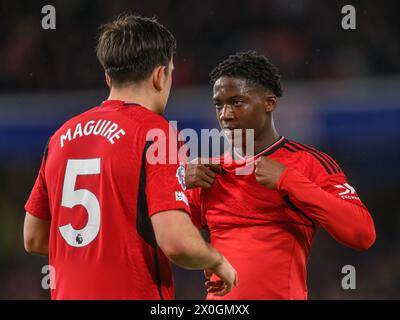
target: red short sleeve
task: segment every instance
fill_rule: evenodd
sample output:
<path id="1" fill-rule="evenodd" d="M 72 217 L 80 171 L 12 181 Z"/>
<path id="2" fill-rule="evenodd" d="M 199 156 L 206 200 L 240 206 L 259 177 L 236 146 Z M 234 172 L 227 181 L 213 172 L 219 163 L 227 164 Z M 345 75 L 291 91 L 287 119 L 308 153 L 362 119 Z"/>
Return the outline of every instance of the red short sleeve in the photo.
<path id="1" fill-rule="evenodd" d="M 201 207 L 201 188 L 193 188 L 195 189 L 186 190 L 186 194 L 189 201 L 190 208 L 192 221 L 195 226 L 199 229 L 205 228 L 206 224 L 202 211 Z"/>
<path id="2" fill-rule="evenodd" d="M 148 205 L 149 216 L 162 211 L 175 210 L 182 210 L 190 214 L 189 204 L 185 192 L 185 168 L 184 164 L 179 163 L 178 155 L 178 148 L 176 134 L 173 128 L 171 129 L 169 124 L 165 120 L 165 123 L 160 123 L 159 128 L 158 135 L 164 135 L 164 137 L 157 136 L 155 143 L 147 149 L 146 156 L 146 193 Z M 154 154 L 158 155 L 158 161 L 154 161 Z"/>
<path id="3" fill-rule="evenodd" d="M 49 199 L 48 194 L 45 177 L 45 162 L 44 158 L 43 158 L 39 172 L 36 181 L 26 204 L 25 205 L 25 210 L 39 219 L 50 220 L 51 218 L 50 210 L 49 205 Z"/>

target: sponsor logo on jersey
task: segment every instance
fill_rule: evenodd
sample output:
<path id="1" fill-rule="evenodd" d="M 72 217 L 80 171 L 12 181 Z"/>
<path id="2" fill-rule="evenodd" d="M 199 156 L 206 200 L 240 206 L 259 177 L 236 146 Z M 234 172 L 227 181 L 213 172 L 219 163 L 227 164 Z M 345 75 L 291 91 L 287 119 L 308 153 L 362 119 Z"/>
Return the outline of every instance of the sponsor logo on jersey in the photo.
<path id="1" fill-rule="evenodd" d="M 344 185 L 335 185 L 335 187 L 340 189 L 344 189 L 344 191 L 340 192 L 339 195 L 342 199 L 347 199 L 360 200 L 356 193 L 355 189 L 350 185 L 347 183 L 342 184 Z"/>

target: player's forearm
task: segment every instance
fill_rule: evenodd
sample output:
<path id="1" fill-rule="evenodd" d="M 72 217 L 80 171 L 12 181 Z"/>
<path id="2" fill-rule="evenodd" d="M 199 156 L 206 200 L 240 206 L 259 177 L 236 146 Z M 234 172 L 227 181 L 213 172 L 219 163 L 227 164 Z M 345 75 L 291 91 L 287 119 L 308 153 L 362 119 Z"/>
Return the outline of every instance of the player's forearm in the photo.
<path id="1" fill-rule="evenodd" d="M 26 251 L 31 254 L 39 255 L 43 255 L 47 256 L 49 251 L 50 221 L 46 220 L 40 219 L 33 215 L 28 212 L 26 212 L 23 231 L 24 242 L 24 246 Z"/>
<path id="2" fill-rule="evenodd" d="M 200 234 L 197 230 L 193 230 L 193 233 L 190 235 L 183 235 L 181 240 L 167 255 L 169 259 L 177 265 L 183 268 L 190 269 L 207 269 L 215 267 L 217 264 L 222 262 L 222 255 L 211 245 L 206 243 L 203 239 Z"/>
<path id="3" fill-rule="evenodd" d="M 223 260 L 222 257 L 216 249 L 206 243 L 198 230 L 192 223 L 189 216 L 186 212 L 178 210 L 173 210 L 156 213 L 151 218 L 156 238 L 157 244 L 169 259 L 176 264 L 184 268 L 191 269 L 200 269 L 211 268 L 216 265 L 219 261 Z"/>
<path id="4" fill-rule="evenodd" d="M 279 185 L 278 190 L 287 194 L 294 205 L 309 217 L 323 226 L 331 235 L 337 241 L 356 250 L 366 250 L 374 243 L 376 235 L 373 220 L 367 209 L 355 204 L 350 203 L 338 198 L 321 188 L 304 176 L 294 170 L 290 170 L 286 175 Z"/>

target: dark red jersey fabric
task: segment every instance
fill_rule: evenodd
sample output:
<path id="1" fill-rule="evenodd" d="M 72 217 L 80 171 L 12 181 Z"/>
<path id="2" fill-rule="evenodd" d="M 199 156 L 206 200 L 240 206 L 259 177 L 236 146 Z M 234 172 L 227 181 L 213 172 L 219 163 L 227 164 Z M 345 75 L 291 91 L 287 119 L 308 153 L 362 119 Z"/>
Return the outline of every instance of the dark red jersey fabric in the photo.
<path id="1" fill-rule="evenodd" d="M 226 157 L 220 159 L 225 173 L 217 176 L 210 192 L 199 188 L 187 190 L 194 223 L 200 228 L 207 227 L 210 232 L 211 242 L 228 259 L 238 272 L 239 285 L 224 297 L 216 297 L 209 293 L 208 299 L 307 299 L 306 266 L 316 228 L 322 226 L 339 242 L 355 249 L 366 249 L 375 241 L 375 233 L 373 221 L 367 209 L 360 200 L 355 190 L 348 182 L 342 170 L 330 156 L 311 147 L 281 137 L 276 143 L 243 164 L 236 161 L 228 162 L 233 158 Z M 262 156 L 267 156 L 287 166 L 277 184 L 277 190 L 271 190 L 257 183 L 254 174 L 254 160 Z M 249 175 L 236 174 L 246 166 L 251 170 Z"/>
<path id="2" fill-rule="evenodd" d="M 152 146 L 148 134 L 150 130 L 155 129 L 165 134 L 167 141 L 174 132 L 164 118 L 141 106 L 115 100 L 106 102 L 66 122 L 51 138 L 37 179 L 25 208 L 27 212 L 41 219 L 51 220 L 51 230 L 49 246 L 49 263 L 55 267 L 55 288 L 51 292 L 52 299 L 173 299 L 173 283 L 169 262 L 157 246 L 149 217 L 157 212 L 176 209 L 189 212 L 183 189 L 182 173 L 183 165 L 150 163 L 146 157 L 146 150 Z M 164 153 L 168 157 L 168 144 Z"/>

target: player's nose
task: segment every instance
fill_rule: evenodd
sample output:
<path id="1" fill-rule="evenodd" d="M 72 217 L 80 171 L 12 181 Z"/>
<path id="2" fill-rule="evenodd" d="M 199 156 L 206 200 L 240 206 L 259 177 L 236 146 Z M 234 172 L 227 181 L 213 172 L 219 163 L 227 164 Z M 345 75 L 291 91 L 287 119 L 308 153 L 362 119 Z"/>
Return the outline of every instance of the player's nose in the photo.
<path id="1" fill-rule="evenodd" d="M 229 105 L 224 105 L 219 115 L 220 121 L 228 121 L 234 119 L 234 113 L 232 109 Z"/>

